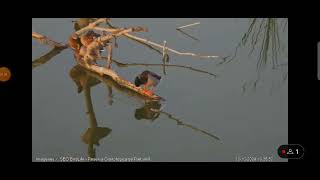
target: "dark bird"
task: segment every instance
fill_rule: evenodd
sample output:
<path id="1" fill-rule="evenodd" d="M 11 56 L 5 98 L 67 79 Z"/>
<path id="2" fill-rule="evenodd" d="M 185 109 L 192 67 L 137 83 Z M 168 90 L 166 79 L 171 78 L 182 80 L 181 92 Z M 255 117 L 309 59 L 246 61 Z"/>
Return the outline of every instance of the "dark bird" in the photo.
<path id="1" fill-rule="evenodd" d="M 142 85 L 143 85 L 144 90 L 146 90 L 150 93 L 153 93 L 154 89 L 154 87 L 156 87 L 160 81 L 162 77 L 150 71 L 147 71 L 147 70 L 139 74 L 135 79 L 135 85 L 138 87 Z M 150 90 L 147 90 L 147 88 L 150 88 Z"/>

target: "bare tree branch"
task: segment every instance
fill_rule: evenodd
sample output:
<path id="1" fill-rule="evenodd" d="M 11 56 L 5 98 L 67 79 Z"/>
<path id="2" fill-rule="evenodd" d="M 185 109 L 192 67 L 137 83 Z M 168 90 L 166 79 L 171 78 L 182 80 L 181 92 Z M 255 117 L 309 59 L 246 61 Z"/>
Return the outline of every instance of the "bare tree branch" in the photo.
<path id="1" fill-rule="evenodd" d="M 173 67 L 177 67 L 182 68 L 189 69 L 193 71 L 204 73 L 210 75 L 214 77 L 217 77 L 218 75 L 199 69 L 194 68 L 190 66 L 179 65 L 171 64 L 153 64 L 137 63 L 127 63 L 119 62 L 118 60 L 112 59 L 112 60 L 118 67 L 122 67 L 139 66 L 160 66 Z M 101 57 L 104 58 L 106 57 Z"/>

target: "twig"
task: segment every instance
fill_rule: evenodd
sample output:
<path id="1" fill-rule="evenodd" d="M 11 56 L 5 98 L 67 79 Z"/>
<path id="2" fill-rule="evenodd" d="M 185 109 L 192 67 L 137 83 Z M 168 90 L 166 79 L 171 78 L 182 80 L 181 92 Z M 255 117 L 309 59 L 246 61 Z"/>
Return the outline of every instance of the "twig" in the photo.
<path id="1" fill-rule="evenodd" d="M 74 33 L 77 35 L 78 36 L 87 31 L 93 29 L 93 28 L 101 23 L 106 22 L 110 19 L 107 18 L 100 18 L 95 21 L 91 23 L 87 26 L 81 29 Z"/>
<path id="2" fill-rule="evenodd" d="M 200 24 L 200 22 L 196 22 L 196 23 L 189 24 L 184 26 L 179 26 L 181 27 L 176 28 L 177 30 L 182 29 L 187 27 L 194 26 Z"/>
<path id="3" fill-rule="evenodd" d="M 139 37 L 132 35 L 128 33 L 125 33 L 124 36 L 132 40 L 134 40 L 142 44 L 147 46 L 152 49 L 155 50 L 161 54 L 162 53 L 158 50 L 152 47 L 153 46 L 157 47 L 162 49 L 164 47 L 161 45 L 156 43 Z M 193 56 L 203 58 L 217 58 L 220 56 L 207 56 L 199 55 L 194 53 L 184 52 L 180 52 L 176 50 L 169 48 L 167 48 L 167 50 L 173 53 L 180 55 Z M 108 23 L 106 23 L 112 28 L 117 28 Z M 101 28 L 100 30 L 102 30 Z"/>
<path id="4" fill-rule="evenodd" d="M 162 54 L 163 58 L 162 56 L 163 66 L 163 71 L 164 75 L 166 75 L 165 64 L 166 60 L 165 62 L 165 58 L 167 54 L 166 50 L 167 52 L 166 47 L 166 41 L 164 41 L 163 44 L 163 48 L 162 52 L 163 50 Z"/>
<path id="5" fill-rule="evenodd" d="M 200 41 L 200 40 L 192 36 L 184 31 L 180 29 L 177 29 L 177 31 L 189 37 L 194 40 L 199 41 Z"/>
<path id="6" fill-rule="evenodd" d="M 131 28 L 125 29 L 125 28 L 117 30 L 119 31 L 115 31 L 113 32 L 115 33 L 103 36 L 102 36 L 96 39 L 91 43 L 87 46 L 87 51 L 84 57 L 85 62 L 87 62 L 90 60 L 94 60 L 95 57 L 91 56 L 93 54 L 99 54 L 99 47 L 101 46 L 105 46 L 105 44 L 109 42 L 112 38 L 119 36 L 120 36 L 129 32 L 133 32 L 144 31 L 148 30 L 146 28 L 138 27 L 133 27 L 135 28 Z M 94 27 L 90 29 L 95 29 L 95 27 Z M 85 28 L 87 28 L 86 26 Z"/>
<path id="7" fill-rule="evenodd" d="M 53 57 L 55 56 L 65 49 L 68 48 L 68 45 L 65 45 L 52 40 L 49 38 L 36 32 L 32 32 L 32 38 L 33 38 L 39 41 L 40 43 L 50 45 L 48 46 L 53 46 L 53 48 L 51 51 L 44 55 L 33 61 L 32 62 L 32 69 L 46 63 L 47 62 Z"/>
<path id="8" fill-rule="evenodd" d="M 110 44 L 108 44 L 108 53 L 107 64 L 107 68 L 109 68 L 110 69 L 112 61 L 112 45 Z"/>
<path id="9" fill-rule="evenodd" d="M 203 58 L 216 58 L 220 56 L 213 56 L 201 55 L 193 53 L 187 52 L 180 52 L 178 51 L 167 47 L 167 50 L 171 52 L 179 55 L 192 56 Z M 128 33 L 126 33 L 125 36 L 128 37 L 129 37 L 138 41 L 140 41 L 146 44 L 152 45 L 162 49 L 164 47 L 161 45 L 156 43 L 139 37 L 132 35 Z"/>
<path id="10" fill-rule="evenodd" d="M 143 38 L 138 37 L 128 33 L 129 32 L 124 32 L 126 33 L 123 33 L 124 36 L 141 42 L 145 44 L 151 45 L 162 49 L 163 47 L 163 46 L 159 44 L 148 40 Z M 193 53 L 187 52 L 180 52 L 178 51 L 167 47 L 167 50 L 173 53 L 180 55 L 189 56 L 193 56 L 203 58 L 216 58 L 220 56 L 213 56 L 201 55 Z M 93 29 L 110 32 L 110 28 L 94 27 Z M 145 29 L 141 29 L 142 31 Z"/>
<path id="11" fill-rule="evenodd" d="M 217 77 L 218 75 L 212 73 L 199 69 L 194 68 L 190 66 L 179 65 L 171 64 L 152 64 L 136 63 L 123 63 L 118 61 L 114 59 L 112 59 L 113 63 L 114 61 L 118 67 L 122 67 L 139 66 L 161 66 L 172 67 L 176 67 L 188 69 L 198 72 L 199 72 L 211 75 L 212 76 Z M 102 58 L 104 58 L 103 56 Z"/>
<path id="12" fill-rule="evenodd" d="M 124 35 L 124 36 L 131 40 L 139 43 L 157 52 L 160 54 L 161 54 L 161 51 L 148 44 L 145 43 L 133 38 L 128 36 L 125 34 Z M 112 26 L 108 21 L 106 24 L 113 29 L 115 29 L 118 27 Z"/>
<path id="13" fill-rule="evenodd" d="M 91 29 L 98 30 L 98 31 L 107 32 L 115 34 L 120 32 L 124 30 L 127 30 L 127 28 L 107 28 L 95 26 L 96 27 L 92 27 Z M 131 28 L 128 29 L 133 29 L 130 31 L 135 32 L 147 32 L 148 30 L 148 28 L 142 27 L 135 27 Z M 88 31 L 90 29 L 89 27 Z"/>
<path id="14" fill-rule="evenodd" d="M 131 40 L 139 43 L 157 52 L 160 54 L 162 54 L 160 50 L 157 49 L 150 45 L 138 40 L 133 38 L 126 35 L 123 35 L 126 37 Z"/>
<path id="15" fill-rule="evenodd" d="M 49 45 L 55 47 L 61 47 L 65 48 L 68 46 L 63 44 L 62 44 L 52 40 L 49 38 L 36 32 L 32 32 L 32 38 L 33 38 L 39 41 L 40 43 Z"/>
<path id="16" fill-rule="evenodd" d="M 167 49 L 166 48 L 166 41 L 163 42 L 163 46 L 162 53 L 164 59 Z"/>

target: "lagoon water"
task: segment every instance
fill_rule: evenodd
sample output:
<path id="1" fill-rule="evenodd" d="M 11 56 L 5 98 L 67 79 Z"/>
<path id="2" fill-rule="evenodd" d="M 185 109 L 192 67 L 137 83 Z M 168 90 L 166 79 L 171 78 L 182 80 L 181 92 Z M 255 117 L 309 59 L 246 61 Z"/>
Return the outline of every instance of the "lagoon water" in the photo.
<path id="1" fill-rule="evenodd" d="M 188 69 L 169 67 L 165 68 L 165 74 L 162 66 L 141 66 L 117 67 L 114 63 L 112 67 L 122 76 L 132 82 L 137 74 L 147 69 L 162 75 L 163 80 L 155 92 L 167 100 L 159 102 L 151 102 L 118 86 L 107 79 L 102 82 L 95 76 L 76 66 L 72 51 L 65 49 L 48 61 L 32 69 L 32 161 L 38 161 L 42 158 L 52 158 L 56 160 L 69 160 L 65 158 L 138 158 L 150 161 L 222 161 L 227 162 L 253 160 L 288 161 L 277 156 L 277 149 L 280 145 L 288 143 L 288 78 L 283 79 L 283 71 L 287 72 L 287 66 L 280 70 L 273 70 L 269 62 L 261 72 L 255 88 L 253 84 L 258 76 L 257 63 L 261 46 L 255 46 L 256 50 L 249 56 L 251 45 L 239 47 L 234 61 L 218 65 L 223 59 L 206 59 L 170 54 L 169 63 L 190 66 L 217 74 L 218 78 Z M 110 19 L 113 25 L 121 27 L 148 26 L 149 32 L 138 32 L 132 34 L 160 43 L 166 40 L 167 46 L 177 50 L 225 57 L 234 53 L 238 44 L 250 26 L 249 19 L 116 19 Z M 117 41 L 119 47 L 113 50 L 113 58 L 126 63 L 162 63 L 162 55 L 142 45 L 121 36 Z M 73 30 L 72 18 L 41 19 L 32 19 L 32 30 L 47 36 L 56 41 L 66 43 Z M 282 62 L 288 63 L 288 30 L 280 29 L 279 34 L 281 47 L 278 57 Z M 32 62 L 52 49 L 32 39 Z M 196 40 L 176 30 L 177 27 L 194 22 L 202 23 L 184 30 Z M 76 82 L 83 81 L 84 78 L 91 82 L 92 86 L 85 88 L 79 93 Z M 162 110 L 157 113 L 151 110 L 155 109 Z"/>

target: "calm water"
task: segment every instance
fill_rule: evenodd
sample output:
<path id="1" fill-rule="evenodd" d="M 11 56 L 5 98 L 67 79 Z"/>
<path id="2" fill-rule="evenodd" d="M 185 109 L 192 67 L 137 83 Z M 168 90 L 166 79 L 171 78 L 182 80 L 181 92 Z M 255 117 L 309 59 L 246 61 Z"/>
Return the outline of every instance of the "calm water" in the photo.
<path id="1" fill-rule="evenodd" d="M 157 73 L 165 78 L 155 92 L 167 100 L 159 102 L 150 102 L 131 92 L 121 88 L 107 78 L 102 82 L 93 74 L 76 66 L 71 49 L 66 49 L 45 63 L 32 69 L 32 160 L 35 161 L 39 158 L 53 158 L 60 159 L 64 157 L 81 158 L 91 157 L 102 158 L 144 158 L 153 161 L 236 161 L 240 158 L 268 158 L 274 161 L 287 161 L 277 156 L 277 148 L 282 144 L 288 143 L 288 80 L 283 80 L 283 71 L 273 70 L 268 66 L 262 71 L 255 89 L 252 85 L 258 75 L 257 63 L 261 47 L 257 46 L 255 51 L 249 56 L 251 45 L 239 48 L 234 61 L 220 65 L 221 59 L 202 59 L 170 54 L 170 63 L 190 66 L 217 74 L 218 78 L 202 73 L 180 68 L 167 67 L 165 76 L 162 67 L 146 67 L 142 66 L 122 67 L 112 66 L 119 74 L 131 81 L 139 73 L 147 69 Z M 250 26 L 249 19 L 111 19 L 114 26 L 144 26 L 149 28 L 149 32 L 133 34 L 160 43 L 166 40 L 169 47 L 180 50 L 224 57 L 234 53 L 237 45 Z M 121 62 L 132 63 L 162 63 L 162 57 L 156 52 L 142 45 L 125 38 L 118 38 L 118 48 L 113 51 L 113 57 Z M 71 19 L 32 19 L 32 30 L 45 35 L 56 41 L 66 43 L 69 36 L 74 30 Z M 278 58 L 282 62 L 288 62 L 288 39 L 287 30 L 280 29 L 279 33 L 281 48 Z M 52 48 L 32 40 L 32 61 L 48 52 Z M 179 26 L 200 21 L 200 25 L 184 29 L 188 33 L 200 41 L 195 40 L 175 30 Z M 79 94 L 77 83 L 89 80 L 90 87 L 83 89 Z M 161 109 L 160 113 L 153 113 L 152 109 Z"/>

